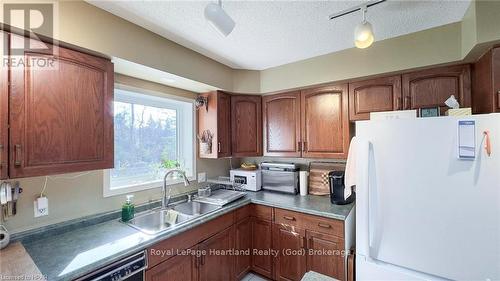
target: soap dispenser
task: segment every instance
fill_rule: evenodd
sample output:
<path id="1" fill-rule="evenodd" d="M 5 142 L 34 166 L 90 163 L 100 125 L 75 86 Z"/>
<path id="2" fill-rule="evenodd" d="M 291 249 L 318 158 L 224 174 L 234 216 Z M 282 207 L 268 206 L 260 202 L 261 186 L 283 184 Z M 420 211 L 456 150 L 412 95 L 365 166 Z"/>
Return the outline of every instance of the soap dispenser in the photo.
<path id="1" fill-rule="evenodd" d="M 127 195 L 126 198 L 126 202 L 123 204 L 122 209 L 122 215 L 121 215 L 123 223 L 124 222 L 126 222 L 134 218 L 134 205 L 131 201 L 134 196 L 132 195 Z"/>

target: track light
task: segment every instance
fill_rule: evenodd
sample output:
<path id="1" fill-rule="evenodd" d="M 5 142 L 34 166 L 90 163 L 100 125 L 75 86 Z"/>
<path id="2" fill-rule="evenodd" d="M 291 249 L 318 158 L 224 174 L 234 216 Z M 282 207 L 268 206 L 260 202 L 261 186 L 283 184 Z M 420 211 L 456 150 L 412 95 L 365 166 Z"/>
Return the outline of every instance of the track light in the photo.
<path id="1" fill-rule="evenodd" d="M 355 12 L 360 11 L 362 12 L 362 22 L 355 27 L 354 34 L 354 42 L 356 47 L 362 49 L 371 46 L 374 41 L 374 37 L 373 28 L 371 24 L 366 20 L 366 13 L 368 8 L 377 5 L 388 0 L 371 0 L 359 5 L 355 6 L 351 8 L 338 12 L 329 16 L 330 20 L 336 19 Z"/>
<path id="2" fill-rule="evenodd" d="M 366 20 L 366 14 L 367 8 L 366 6 L 362 8 L 361 7 L 362 15 L 362 22 L 356 26 L 354 33 L 355 47 L 363 49 L 369 47 L 374 41 L 373 29 L 371 24 L 367 21 Z"/>
<path id="3" fill-rule="evenodd" d="M 222 7 L 221 0 L 218 0 L 218 3 L 210 3 L 206 6 L 204 11 L 204 15 L 207 21 L 218 31 L 225 36 L 227 36 L 231 33 L 235 26 L 234 20 L 226 13 Z"/>

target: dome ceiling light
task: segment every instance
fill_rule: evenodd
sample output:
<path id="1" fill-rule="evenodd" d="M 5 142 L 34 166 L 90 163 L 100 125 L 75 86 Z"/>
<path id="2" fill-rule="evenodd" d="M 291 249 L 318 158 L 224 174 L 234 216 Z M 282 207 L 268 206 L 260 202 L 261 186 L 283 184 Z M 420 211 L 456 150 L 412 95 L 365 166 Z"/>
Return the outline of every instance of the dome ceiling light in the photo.
<path id="1" fill-rule="evenodd" d="M 204 14 L 206 20 L 218 31 L 223 35 L 227 36 L 231 33 L 235 26 L 235 22 L 226 12 L 222 7 L 222 2 L 220 0 L 216 3 L 210 3 L 205 7 Z"/>
<path id="2" fill-rule="evenodd" d="M 338 18 L 351 13 L 355 12 L 359 10 L 362 12 L 362 22 L 357 25 L 354 30 L 354 42 L 356 47 L 362 49 L 366 48 L 372 45 L 374 41 L 374 37 L 373 28 L 371 24 L 366 20 L 366 14 L 368 7 L 376 5 L 386 1 L 387 0 L 376 0 L 374 1 L 370 1 L 364 4 L 356 6 L 352 8 L 330 15 L 329 18 L 331 20 Z"/>

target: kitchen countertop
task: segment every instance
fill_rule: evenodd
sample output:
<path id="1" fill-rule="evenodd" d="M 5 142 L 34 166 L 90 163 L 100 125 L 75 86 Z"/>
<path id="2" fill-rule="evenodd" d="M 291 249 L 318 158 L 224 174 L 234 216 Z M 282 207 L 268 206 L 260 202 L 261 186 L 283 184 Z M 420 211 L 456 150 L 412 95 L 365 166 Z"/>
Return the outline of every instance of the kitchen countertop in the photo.
<path id="1" fill-rule="evenodd" d="M 252 203 L 259 204 L 337 219 L 344 220 L 352 209 L 354 204 L 340 206 L 331 204 L 328 197 L 310 196 L 298 196 L 267 192 L 248 192 L 245 197 L 229 204 L 220 209 L 194 219 L 190 222 L 156 235 L 148 235 L 120 222 L 116 219 L 85 227 L 71 230 L 57 235 L 40 239 L 24 239 L 23 245 L 42 274 L 46 276 L 48 280 L 71 280 L 93 271 L 107 264 L 121 259 L 147 248 L 160 241 L 176 235 L 243 206 Z"/>

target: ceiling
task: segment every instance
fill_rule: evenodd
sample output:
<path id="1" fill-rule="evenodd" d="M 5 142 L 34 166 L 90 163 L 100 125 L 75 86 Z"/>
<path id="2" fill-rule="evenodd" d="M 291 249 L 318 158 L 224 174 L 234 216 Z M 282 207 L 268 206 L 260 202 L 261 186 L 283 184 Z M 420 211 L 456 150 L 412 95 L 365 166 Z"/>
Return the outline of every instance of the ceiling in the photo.
<path id="1" fill-rule="evenodd" d="M 203 13 L 208 1 L 119 1 L 89 0 L 88 2 L 171 40 L 233 68 L 244 69 L 261 70 L 313 57 L 354 47 L 353 32 L 355 25 L 361 21 L 361 14 L 357 12 L 331 21 L 327 20 L 329 15 L 362 3 L 364 1 L 223 1 L 223 7 L 236 23 L 236 27 L 228 37 L 223 37 L 206 22 Z M 456 1 L 419 1 L 411 0 L 389 1 L 368 8 L 367 20 L 373 24 L 376 40 L 381 40 L 460 21 L 469 5 L 471 0 Z"/>

